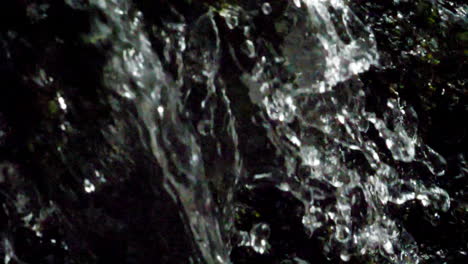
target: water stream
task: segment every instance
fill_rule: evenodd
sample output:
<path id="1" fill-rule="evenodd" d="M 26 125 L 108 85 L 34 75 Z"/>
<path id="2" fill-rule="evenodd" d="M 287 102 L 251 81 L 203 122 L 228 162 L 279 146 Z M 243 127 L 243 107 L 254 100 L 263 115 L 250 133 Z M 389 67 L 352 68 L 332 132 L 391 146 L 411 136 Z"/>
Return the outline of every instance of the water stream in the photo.
<path id="1" fill-rule="evenodd" d="M 381 57 L 372 27 L 359 19 L 346 0 L 260 1 L 238 5 L 231 1 L 211 5 L 198 15 L 196 9 L 191 17 L 170 3 L 158 19 L 159 24 L 151 24 L 151 13 L 158 10 L 144 10 L 142 5 L 129 0 L 90 0 L 87 7 L 97 11 L 91 22 L 91 30 L 82 37 L 106 54 L 102 75 L 103 99 L 114 104 L 112 115 L 123 124 L 121 128 L 102 127 L 111 145 L 136 136 L 143 152 L 149 155 L 156 172 L 150 178 L 161 178 L 162 187 L 179 207 L 178 212 L 199 255 L 190 259 L 195 263 L 234 263 L 230 256 L 233 248 L 249 248 L 258 255 L 270 253 L 272 230 L 268 222 L 256 221 L 246 230 L 235 225 L 240 193 L 266 183 L 299 201 L 303 209 L 301 219 L 304 235 L 321 238 L 320 249 L 327 258 L 345 262 L 357 259 L 371 263 L 414 264 L 427 262 L 413 237 L 388 208 L 416 202 L 422 205 L 425 218 L 437 220 L 438 215 L 451 210 L 451 196 L 436 180 L 446 174 L 447 161 L 424 141 L 418 128 L 418 116 L 414 108 L 402 99 L 396 92 L 375 109 L 368 106 L 369 99 L 376 93 L 359 78 L 372 68 L 377 69 L 389 67 Z M 87 193 L 96 193 L 107 185 L 118 184 L 110 175 L 107 180 L 97 171 L 83 182 Z M 5 239 L 5 264 L 16 258 L 9 242 Z M 67 5 L 74 9 L 84 9 L 82 1 L 66 0 Z M 462 8 L 455 13 L 440 6 L 449 15 L 466 17 L 466 9 Z M 289 263 L 310 263 L 294 255 Z"/>
<path id="2" fill-rule="evenodd" d="M 189 25 L 181 16 L 179 21 L 169 22 L 157 33 L 163 35 L 165 61 L 178 67 L 172 75 L 166 71 L 154 50 L 142 23 L 142 13 L 128 0 L 94 1 L 106 16 L 107 24 L 97 22 L 94 29 L 98 35 L 113 34 L 113 55 L 109 58 L 104 78 L 107 87 L 135 104 L 142 126 L 141 137 L 162 169 L 165 188 L 181 206 L 181 214 L 186 216 L 193 238 L 207 263 L 229 263 L 230 245 L 222 234 L 239 231 L 221 224 L 232 220 L 233 193 L 239 182 L 260 179 L 274 181 L 279 189 L 292 194 L 303 203 L 305 210 L 302 222 L 309 234 L 327 224 L 326 245 L 323 250 L 328 254 L 338 254 L 344 262 L 354 255 L 369 255 L 377 261 L 382 256 L 391 263 L 422 263 L 415 244 L 408 232 L 398 226 L 385 209 L 388 203 L 400 204 L 417 199 L 426 207 L 446 212 L 450 207 L 450 198 L 446 191 L 410 172 L 397 169 L 395 163 L 423 163 L 432 174 L 423 178 L 437 177 L 444 173 L 444 159 L 421 141 L 417 131 L 417 117 L 415 111 L 397 98 L 389 98 L 382 116 L 366 110 L 366 89 L 356 75 L 368 70 L 371 65 L 379 67 L 379 55 L 372 30 L 361 22 L 343 0 L 309 0 L 288 5 L 284 11 L 290 25 L 284 25 L 284 43 L 279 46 L 251 36 L 253 30 L 261 34 L 262 28 L 253 28 L 253 13 L 230 5 L 221 10 L 210 10 Z M 226 89 L 236 89 L 225 84 L 219 71 L 223 67 L 219 23 L 224 23 L 232 30 L 243 30 L 241 54 L 237 55 L 237 47 L 229 46 L 242 74 L 241 81 L 248 89 L 249 100 L 259 108 L 250 117 L 260 123 L 273 147 L 274 158 L 283 161 L 274 168 L 282 173 L 274 175 L 270 170 L 255 174 L 242 167 L 243 154 L 239 152 L 238 124 Z M 260 235 L 267 226 L 253 227 L 246 244 L 261 254 L 268 250 L 268 237 Z M 195 89 L 204 89 L 205 96 L 200 103 L 200 122 L 192 124 L 188 99 Z M 203 153 L 208 146 L 202 143 L 204 137 L 216 142 L 216 156 L 227 164 L 205 166 L 205 162 L 223 162 L 203 160 Z M 228 178 L 214 181 L 228 182 L 227 189 L 219 190 L 208 185 L 208 177 Z M 270 3 L 264 2 L 257 16 L 269 16 L 273 12 Z M 235 56 L 246 56 L 254 66 L 243 66 Z M 213 197 L 216 190 L 224 203 L 216 204 Z M 218 12 L 224 21 L 214 19 Z M 369 136 L 371 129 L 377 135 Z M 359 165 L 352 159 L 361 159 Z"/>

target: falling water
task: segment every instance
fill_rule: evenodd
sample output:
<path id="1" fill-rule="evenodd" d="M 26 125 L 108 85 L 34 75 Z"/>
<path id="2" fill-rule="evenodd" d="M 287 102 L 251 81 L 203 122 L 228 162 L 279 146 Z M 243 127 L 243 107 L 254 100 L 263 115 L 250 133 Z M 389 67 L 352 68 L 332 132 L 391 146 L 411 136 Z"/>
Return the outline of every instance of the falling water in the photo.
<path id="1" fill-rule="evenodd" d="M 389 203 L 401 204 L 417 198 L 425 206 L 446 212 L 450 207 L 450 199 L 443 189 L 395 169 L 394 162 L 421 162 L 436 176 L 443 173 L 443 158 L 421 142 L 415 127 L 416 113 L 397 98 L 388 99 L 387 108 L 381 117 L 365 109 L 366 89 L 356 76 L 368 70 L 371 65 L 378 67 L 378 53 L 373 32 L 357 18 L 343 0 L 315 1 L 310 0 L 287 7 L 286 16 L 295 17 L 294 24 L 286 29 L 284 45 L 270 51 L 264 43 L 255 43 L 248 33 L 252 17 L 241 8 L 220 12 L 229 28 L 243 27 L 246 47 L 240 51 L 255 62 L 251 70 L 242 67 L 242 82 L 248 87 L 250 100 L 259 107 L 259 111 L 252 114 L 260 119 L 275 149 L 276 157 L 284 160 L 279 169 L 284 173 L 273 179 L 282 191 L 290 192 L 303 203 L 305 210 L 302 223 L 311 234 L 324 225 L 328 225 L 327 243 L 323 250 L 328 254 L 338 254 L 344 262 L 354 255 L 383 256 L 392 263 L 421 263 L 416 246 L 404 229 L 400 229 L 384 207 Z M 221 223 L 233 216 L 221 214 L 222 209 L 230 211 L 232 197 L 227 199 L 224 204 L 216 205 L 213 199 L 213 190 L 208 185 L 208 177 L 225 177 L 227 168 L 218 168 L 218 172 L 208 175 L 202 155 L 205 146 L 201 145 L 201 137 L 211 137 L 218 142 L 218 155 L 225 155 L 221 139 L 216 138 L 224 129 L 235 153 L 232 158 L 230 186 L 224 196 L 232 196 L 238 180 L 255 177 L 240 167 L 242 158 L 237 148 L 236 118 L 232 114 L 229 98 L 218 71 L 222 67 L 219 29 L 214 16 L 217 11 L 211 10 L 189 25 L 184 21 L 168 22 L 160 32 L 165 43 L 164 52 L 165 59 L 178 67 L 174 74 L 167 73 L 154 49 L 142 24 L 142 13 L 133 7 L 129 0 L 94 1 L 107 17 L 107 25 L 97 21 L 94 27 L 96 35 L 113 34 L 113 49 L 104 73 L 105 86 L 119 94 L 123 100 L 131 100 L 136 108 L 144 130 L 138 133 L 163 171 L 165 188 L 179 204 L 206 263 L 229 263 L 229 245 L 221 233 L 237 231 L 222 228 Z M 194 86 L 190 89 L 206 89 L 206 97 L 199 103 L 203 116 L 195 128 L 191 123 L 188 105 L 184 100 L 193 92 L 183 86 Z M 248 235 L 250 242 L 244 244 L 261 253 L 267 251 L 268 235 L 261 235 L 268 226 L 259 222 Z M 348 155 L 362 155 L 365 164 L 360 167 L 349 161 Z M 261 7 L 261 14 L 268 17 L 272 12 L 272 6 L 266 1 Z M 220 110 L 225 117 L 225 124 L 221 126 L 214 117 Z M 277 73 L 284 67 L 291 80 L 285 81 Z M 192 72 L 197 87 L 183 78 Z M 383 147 L 389 150 L 391 156 L 383 158 Z M 375 130 L 378 135 L 374 138 L 369 135 L 368 130 Z M 385 146 L 376 145 L 376 140 L 384 140 Z M 364 211 L 355 216 L 354 210 Z"/>
<path id="2" fill-rule="evenodd" d="M 161 177 L 164 189 L 180 207 L 179 214 L 200 254 L 200 263 L 231 263 L 230 255 L 233 247 L 248 248 L 261 255 L 268 254 L 272 247 L 270 241 L 273 232 L 268 223 L 258 221 L 246 230 L 234 226 L 238 192 L 268 182 L 281 192 L 291 195 L 300 202 L 304 209 L 301 216 L 304 233 L 321 238 L 321 251 L 329 258 L 347 262 L 354 258 L 374 263 L 425 263 L 414 239 L 389 210 L 389 206 L 419 201 L 430 219 L 451 208 L 451 199 L 447 191 L 437 185 L 436 178 L 444 175 L 447 166 L 444 158 L 424 143 L 418 130 L 418 117 L 415 110 L 396 94 L 389 97 L 378 112 L 367 106 L 368 99 L 375 93 L 359 78 L 371 68 L 386 68 L 385 61 L 381 60 L 373 29 L 361 21 L 344 0 L 293 0 L 279 4 L 273 1 L 240 7 L 227 1 L 207 8 L 205 12 L 195 18 L 186 17 L 174 7 L 162 16 L 160 25 L 151 25 L 145 20 L 149 13 L 131 0 L 90 0 L 90 7 L 97 11 L 91 22 L 91 31 L 82 37 L 88 42 L 100 48 L 106 55 L 102 77 L 107 101 L 116 102 L 112 110 L 120 123 L 133 122 L 135 129 L 105 130 L 111 143 L 136 135 L 140 143 L 162 173 L 155 172 L 151 177 Z M 96 170 L 92 179 L 83 179 L 86 193 L 99 192 L 101 187 L 113 183 Z M 4 239 L 5 264 L 16 258 L 10 242 Z M 69 8 L 83 9 L 81 2 L 68 0 Z M 63 111 L 67 111 L 66 100 L 59 94 L 57 98 Z M 297 257 L 292 257 L 293 263 L 309 263 Z M 99 46 L 103 41 L 111 44 L 105 49 Z M 34 225 L 25 220 L 25 225 L 33 229 Z"/>
<path id="3" fill-rule="evenodd" d="M 177 76 L 171 76 L 165 72 L 158 57 L 152 49 L 151 44 L 141 22 L 141 11 L 131 11 L 131 3 L 124 1 L 114 1 L 97 1 L 96 3 L 108 17 L 110 25 L 96 25 L 96 30 L 102 30 L 102 27 L 113 27 L 110 31 L 118 32 L 118 36 L 113 43 L 113 50 L 107 66 L 104 79 L 108 88 L 116 91 L 123 98 L 133 101 L 144 128 L 140 136 L 151 152 L 163 171 L 164 183 L 165 188 L 182 207 L 181 213 L 186 214 L 190 228 L 206 262 L 211 263 L 226 263 L 228 259 L 227 250 L 221 238 L 218 215 L 207 181 L 200 146 L 196 139 L 195 132 L 183 115 L 185 111 L 183 104 L 182 80 L 176 80 Z M 183 67 L 184 62 L 181 53 L 185 51 L 185 24 L 172 24 L 168 25 L 180 39 L 165 37 L 168 45 L 166 52 L 176 49 L 176 63 Z M 206 68 L 203 72 L 209 89 L 214 93 L 216 88 L 213 79 L 216 72 L 217 54 L 206 54 L 212 51 L 203 46 L 199 47 L 202 58 L 206 59 Z M 217 34 L 214 22 L 211 13 L 198 20 L 201 33 Z M 95 34 L 104 33 L 99 31 Z"/>

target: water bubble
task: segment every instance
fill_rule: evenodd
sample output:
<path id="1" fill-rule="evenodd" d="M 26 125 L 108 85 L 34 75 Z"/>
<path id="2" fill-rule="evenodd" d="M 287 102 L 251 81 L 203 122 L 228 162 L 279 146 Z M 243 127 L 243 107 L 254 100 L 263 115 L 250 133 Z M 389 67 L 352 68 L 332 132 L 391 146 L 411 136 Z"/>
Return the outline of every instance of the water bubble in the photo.
<path id="1" fill-rule="evenodd" d="M 270 4 L 271 3 L 265 2 L 262 6 L 262 12 L 266 15 L 267 15 L 271 14 L 272 10 L 272 8 Z"/>
<path id="2" fill-rule="evenodd" d="M 253 226 L 250 232 L 250 240 L 251 238 L 250 244 L 255 251 L 261 254 L 265 253 L 269 248 L 270 246 L 268 243 L 268 239 L 270 235 L 270 228 L 268 224 L 264 223 L 260 223 Z"/>
<path id="3" fill-rule="evenodd" d="M 234 14 L 230 14 L 225 17 L 225 19 L 226 23 L 228 27 L 228 28 L 232 30 L 238 26 L 238 19 L 236 15 Z"/>
<path id="4" fill-rule="evenodd" d="M 347 226 L 339 225 L 336 228 L 335 234 L 335 238 L 339 241 L 343 243 L 349 241 L 350 237 L 351 234 L 349 229 Z"/>

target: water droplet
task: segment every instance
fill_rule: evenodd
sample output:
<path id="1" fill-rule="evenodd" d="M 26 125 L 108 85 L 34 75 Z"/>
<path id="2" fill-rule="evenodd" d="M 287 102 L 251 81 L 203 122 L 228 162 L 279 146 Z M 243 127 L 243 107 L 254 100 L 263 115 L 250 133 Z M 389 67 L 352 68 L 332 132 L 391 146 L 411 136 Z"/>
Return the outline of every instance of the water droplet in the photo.
<path id="1" fill-rule="evenodd" d="M 296 7 L 301 8 L 301 0 L 294 0 L 294 5 L 295 3 Z"/>
<path id="2" fill-rule="evenodd" d="M 223 258 L 219 255 L 217 255 L 216 258 L 219 263 L 226 263 L 225 259 L 224 261 Z"/>
<path id="3" fill-rule="evenodd" d="M 262 6 L 262 12 L 266 15 L 267 15 L 271 14 L 272 10 L 272 8 L 270 4 L 271 3 L 265 2 Z"/>
<path id="4" fill-rule="evenodd" d="M 250 37 L 251 33 L 250 35 L 251 28 L 248 26 L 244 26 L 243 31 L 243 33 L 246 38 L 250 38 Z"/>
<path id="5" fill-rule="evenodd" d="M 164 114 L 164 107 L 160 106 L 159 107 L 158 105 L 157 110 L 161 118 Z"/>
<path id="6" fill-rule="evenodd" d="M 248 232 L 244 231 L 239 231 L 238 235 L 239 235 L 238 241 L 239 241 L 237 245 L 240 246 L 250 246 L 250 234 Z"/>
<path id="7" fill-rule="evenodd" d="M 280 183 L 277 187 L 279 187 L 277 188 L 285 192 L 290 192 L 291 190 L 291 188 L 289 184 L 284 182 Z"/>
<path id="8" fill-rule="evenodd" d="M 209 135 L 211 128 L 211 124 L 210 120 L 202 120 L 198 123 L 197 128 L 198 132 L 202 135 L 205 136 Z"/>
<path id="9" fill-rule="evenodd" d="M 351 256 L 346 252 L 341 252 L 340 257 L 341 260 L 345 262 L 348 262 L 350 260 Z"/>
<path id="10" fill-rule="evenodd" d="M 87 193 L 90 193 L 95 191 L 95 187 L 94 184 L 93 184 L 87 179 L 85 179 L 84 182 L 84 188 Z"/>
<path id="11" fill-rule="evenodd" d="M 256 55 L 255 47 L 252 41 L 250 40 L 246 40 L 243 46 L 241 47 L 243 52 L 250 58 L 254 58 Z"/>
<path id="12" fill-rule="evenodd" d="M 281 57 L 279 56 L 274 58 L 275 63 L 276 63 L 280 64 L 285 62 L 285 61 L 284 57 Z M 285 85 L 287 85 L 286 83 Z"/>
<path id="13" fill-rule="evenodd" d="M 391 255 L 394 254 L 394 251 L 392 243 L 388 240 L 383 244 L 383 246 L 384 250 L 389 254 Z"/>
<path id="14" fill-rule="evenodd" d="M 6 238 L 3 238 L 3 246 L 2 244 L 4 255 L 4 263 L 9 264 L 7 263 L 11 263 L 11 260 L 16 258 L 14 251 L 13 246 L 10 241 Z"/>
<path id="15" fill-rule="evenodd" d="M 61 109 L 65 111 L 66 109 L 67 111 L 67 106 L 65 100 L 62 96 L 58 95 L 58 101 Z"/>

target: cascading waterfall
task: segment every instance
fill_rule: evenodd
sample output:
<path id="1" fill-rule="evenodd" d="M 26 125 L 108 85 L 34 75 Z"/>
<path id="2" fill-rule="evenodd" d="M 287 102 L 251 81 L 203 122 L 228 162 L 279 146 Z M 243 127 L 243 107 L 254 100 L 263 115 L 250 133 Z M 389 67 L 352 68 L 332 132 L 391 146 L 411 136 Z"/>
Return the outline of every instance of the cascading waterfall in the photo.
<path id="1" fill-rule="evenodd" d="M 378 54 L 372 31 L 361 23 L 343 1 L 333 1 L 303 1 L 304 7 L 298 2 L 287 11 L 292 13 L 307 10 L 307 16 L 290 28 L 281 51 L 283 56 L 254 50 L 259 48 L 246 36 L 248 56 L 256 61 L 251 71 L 245 70 L 242 78 L 249 91 L 250 100 L 260 107 L 262 121 L 266 126 L 268 137 L 284 161 L 282 168 L 285 174 L 275 180 L 282 191 L 289 192 L 302 201 L 306 209 L 303 218 L 304 227 L 312 233 L 324 225 L 329 225 L 328 240 L 324 250 L 330 254 L 338 253 L 343 261 L 349 260 L 351 255 L 380 255 L 395 263 L 421 263 L 416 248 L 409 235 L 397 225 L 384 208 L 389 203 L 401 204 L 409 200 L 418 199 L 426 206 L 445 211 L 451 206 L 447 192 L 435 186 L 426 184 L 414 176 L 398 172 L 390 162 L 422 162 L 433 172 L 434 177 L 443 172 L 433 161 L 443 164 L 442 158 L 422 143 L 415 129 L 416 117 L 414 111 L 396 98 L 388 99 L 386 111 L 381 118 L 365 109 L 366 92 L 356 75 L 365 71 L 372 65 L 378 66 Z M 129 0 L 95 1 L 111 22 L 106 25 L 96 22 L 95 34 L 115 34 L 113 55 L 109 59 L 104 78 L 107 87 L 115 91 L 125 100 L 132 100 L 138 110 L 138 117 L 144 126 L 141 136 L 163 170 L 166 189 L 181 204 L 194 238 L 206 263 L 228 263 L 229 246 L 223 241 L 220 223 L 220 208 L 216 208 L 212 192 L 207 184 L 207 175 L 201 155 L 203 150 L 193 128 L 184 116 L 184 81 L 182 77 L 186 70 L 184 52 L 190 52 L 193 60 L 201 60 L 197 81 L 206 86 L 207 94 L 202 106 L 208 112 L 216 111 L 209 105 L 215 96 L 223 97 L 231 124 L 227 127 L 233 130 L 235 119 L 229 112 L 229 100 L 222 90 L 227 88 L 215 83 L 220 66 L 220 39 L 213 11 L 198 19 L 190 32 L 186 32 L 188 26 L 183 23 L 167 25 L 174 30 L 166 38 L 165 56 L 175 53 L 174 62 L 179 68 L 176 76 L 172 76 L 165 71 L 141 24 L 141 12 L 133 11 Z M 290 67 L 294 82 L 281 82 L 272 72 L 281 67 Z M 382 158 L 383 150 L 367 132 L 374 129 L 391 154 L 389 163 Z M 261 254 L 267 250 L 268 241 L 255 242 L 257 231 L 251 234 L 250 242 L 245 242 Z M 348 160 L 347 155 L 361 155 L 367 164 L 367 170 L 354 167 Z M 200 133 L 211 133 L 215 126 L 213 117 L 208 117 L 199 124 Z M 224 13 L 227 23 L 232 23 L 238 13 Z M 235 184 L 241 176 L 239 169 L 231 182 Z M 237 140 L 234 129 L 230 137 L 235 145 Z M 260 224 L 256 229 L 262 230 L 269 227 Z M 356 208 L 364 208 L 356 217 Z M 243 26 L 230 24 L 231 29 Z M 195 43 L 189 43 L 191 33 Z"/>
<path id="2" fill-rule="evenodd" d="M 102 133 L 115 152 L 123 156 L 135 145 L 150 157 L 151 176 L 149 181 L 156 198 L 163 189 L 179 207 L 177 213 L 182 220 L 197 254 L 190 258 L 191 263 L 232 263 L 231 254 L 234 248 L 245 248 L 259 255 L 267 255 L 273 248 L 271 241 L 273 230 L 267 222 L 254 220 L 248 229 L 235 224 L 242 192 L 255 192 L 257 185 L 270 184 L 276 191 L 292 196 L 303 208 L 301 218 L 303 233 L 320 241 L 320 250 L 327 259 L 342 262 L 409 264 L 426 263 L 416 241 L 395 216 L 390 208 L 416 201 L 422 205 L 424 218 L 436 221 L 441 214 L 450 210 L 453 203 L 448 191 L 438 184 L 438 179 L 446 173 L 448 162 L 424 141 L 418 128 L 418 114 L 395 90 L 378 109 L 369 105 L 369 99 L 376 94 L 360 77 L 370 70 L 387 67 L 388 60 L 382 59 L 372 27 L 359 19 L 346 0 L 237 1 L 203 1 L 203 7 L 184 14 L 178 5 L 196 6 L 190 1 L 160 1 L 166 12 L 153 21 L 152 14 L 161 10 L 144 10 L 144 3 L 128 0 L 66 0 L 66 6 L 74 10 L 92 10 L 90 31 L 82 36 L 85 42 L 105 54 L 100 83 L 104 88 L 102 100 L 109 103 L 115 126 L 102 126 Z M 30 191 L 24 196 L 12 198 L 26 228 L 41 236 L 40 223 L 46 216 L 60 213 L 60 206 L 51 201 L 46 206 L 38 192 Z M 84 183 L 85 193 L 98 193 L 104 187 L 119 184 L 118 175 L 106 175 L 98 169 L 89 174 L 86 166 Z M 20 261 L 10 240 L 2 235 L 4 262 Z M 40 70 L 33 81 L 40 87 L 51 86 L 55 79 Z M 441 15 L 455 19 L 467 14 L 463 8 L 451 11 L 440 4 Z M 53 96 L 60 104 L 51 110 L 67 112 L 66 96 L 58 93 Z M 62 122 L 60 128 L 65 137 L 74 138 L 70 123 Z M 30 209 L 33 199 L 48 210 L 41 214 Z M 291 255 L 288 263 L 310 263 L 298 256 Z M 64 151 L 60 145 L 57 150 L 64 162 L 68 162 Z M 0 184 L 7 180 L 1 169 Z M 32 189 L 32 183 L 22 183 L 26 188 Z"/>

